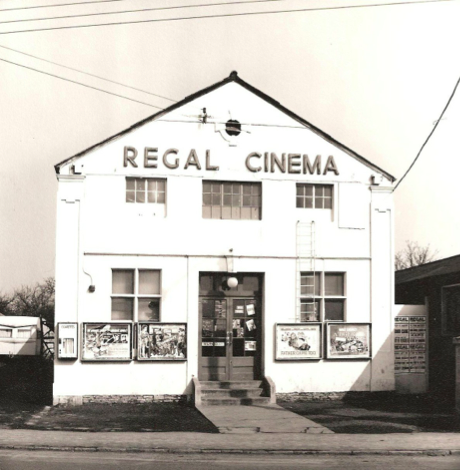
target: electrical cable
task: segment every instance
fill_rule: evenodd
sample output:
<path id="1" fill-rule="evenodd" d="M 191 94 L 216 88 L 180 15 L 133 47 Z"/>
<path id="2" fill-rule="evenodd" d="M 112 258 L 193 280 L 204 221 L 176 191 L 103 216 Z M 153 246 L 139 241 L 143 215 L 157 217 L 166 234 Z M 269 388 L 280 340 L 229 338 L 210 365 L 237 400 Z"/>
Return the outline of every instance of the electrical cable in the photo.
<path id="1" fill-rule="evenodd" d="M 459 1 L 457 0 L 418 0 L 414 1 L 407 1 L 391 3 L 377 4 L 357 5 L 330 7 L 308 8 L 303 9 L 283 10 L 226 14 L 220 14 L 200 16 L 182 17 L 160 19 L 138 20 L 120 22 L 102 23 L 82 25 L 64 26 L 60 26 L 45 28 L 0 32 L 0 35 L 9 34 L 24 33 L 46 31 L 87 28 L 105 26 L 112 26 L 132 24 L 152 23 L 188 20 L 221 18 L 236 17 L 262 15 L 305 12 L 314 11 L 326 11 L 350 9 L 362 8 L 395 6 L 446 2 Z"/>
<path id="2" fill-rule="evenodd" d="M 5 24 L 22 22 L 41 21 L 78 18 L 96 16 L 113 15 L 156 11 L 171 10 L 189 8 L 197 8 L 221 6 L 232 5 L 238 5 L 258 3 L 279 2 L 291 1 L 289 0 L 249 0 L 245 1 L 237 1 L 214 3 L 206 4 L 186 5 L 163 7 L 149 8 L 108 12 L 103 12 L 63 16 L 49 17 L 25 19 L 2 21 L 0 24 Z"/>
<path id="3" fill-rule="evenodd" d="M 59 79 L 65 81 L 79 85 L 84 87 L 102 92 L 111 95 L 131 101 L 162 110 L 165 109 L 160 107 L 153 105 L 121 95 L 114 93 L 95 87 L 79 82 L 56 75 L 43 71 L 27 66 L 20 64 L 1 58 L 0 57 L 0 61 L 2 61 L 14 65 L 30 70 Z"/>
<path id="4" fill-rule="evenodd" d="M 138 91 L 160 98 L 174 102 L 178 102 L 177 101 L 167 97 L 149 92 L 138 88 L 134 87 L 112 80 L 90 73 L 71 67 L 63 65 L 53 61 L 36 56 L 32 54 L 26 53 L 0 44 L 0 48 L 6 49 L 23 55 L 27 56 L 67 69 L 81 73 L 90 76 L 118 85 L 134 90 Z"/>
<path id="5" fill-rule="evenodd" d="M 23 7 L 19 7 L 4 9 L 0 9 L 0 12 L 5 11 L 9 11 L 26 10 L 30 9 L 49 8 L 68 6 L 75 6 L 88 4 L 92 4 L 109 3 L 127 1 L 132 1 L 130 0 L 98 0 L 94 1 L 89 1 L 58 4 L 43 5 Z"/>
<path id="6" fill-rule="evenodd" d="M 411 170 L 420 156 L 424 148 L 428 142 L 442 119 L 444 114 L 451 102 L 453 98 L 460 83 L 460 76 L 443 110 L 434 125 L 433 128 L 426 139 L 422 145 L 415 158 L 407 170 L 398 182 L 392 191 L 393 193 L 402 182 Z"/>

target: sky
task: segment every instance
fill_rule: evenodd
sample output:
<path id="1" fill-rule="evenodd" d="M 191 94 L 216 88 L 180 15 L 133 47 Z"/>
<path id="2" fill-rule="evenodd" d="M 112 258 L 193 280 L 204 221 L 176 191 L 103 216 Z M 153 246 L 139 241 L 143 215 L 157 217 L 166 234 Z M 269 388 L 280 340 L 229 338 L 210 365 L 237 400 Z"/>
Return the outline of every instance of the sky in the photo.
<path id="1" fill-rule="evenodd" d="M 0 7 L 0 292 L 8 292 L 22 285 L 30 285 L 54 275 L 57 182 L 53 165 L 157 112 L 188 95 L 217 82 L 236 70 L 240 77 L 397 178 L 402 177 L 435 124 L 449 98 L 460 75 L 459 47 L 460 43 L 460 0 L 426 2 L 383 0 L 275 0 L 208 6 L 225 0 L 115 0 L 89 4 L 78 0 L 2 0 Z M 457 206 L 460 199 L 460 89 L 413 169 L 395 191 L 395 248 L 400 251 L 408 240 L 431 246 L 439 258 L 460 254 L 460 218 Z M 36 19 L 190 5 L 198 7 L 43 20 Z M 15 50 L 168 98 L 161 98 L 45 62 Z M 138 23 L 74 28 L 65 27 L 129 21 Z M 135 100 L 131 101 L 89 88 L 94 87 Z M 85 84 L 84 87 L 31 69 Z M 45 31 L 14 32 L 59 27 Z M 177 19 L 206 16 L 213 18 Z M 79 4 L 49 7 L 67 3 Z"/>

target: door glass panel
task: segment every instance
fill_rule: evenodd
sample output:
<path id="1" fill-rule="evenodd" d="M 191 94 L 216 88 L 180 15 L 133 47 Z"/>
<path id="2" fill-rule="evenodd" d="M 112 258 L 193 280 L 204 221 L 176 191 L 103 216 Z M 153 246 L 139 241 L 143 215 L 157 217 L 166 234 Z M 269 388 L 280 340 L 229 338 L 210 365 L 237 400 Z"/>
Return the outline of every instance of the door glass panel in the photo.
<path id="1" fill-rule="evenodd" d="M 227 314 L 227 300 L 202 299 L 200 303 L 200 307 L 202 318 L 202 357 L 226 357 Z"/>

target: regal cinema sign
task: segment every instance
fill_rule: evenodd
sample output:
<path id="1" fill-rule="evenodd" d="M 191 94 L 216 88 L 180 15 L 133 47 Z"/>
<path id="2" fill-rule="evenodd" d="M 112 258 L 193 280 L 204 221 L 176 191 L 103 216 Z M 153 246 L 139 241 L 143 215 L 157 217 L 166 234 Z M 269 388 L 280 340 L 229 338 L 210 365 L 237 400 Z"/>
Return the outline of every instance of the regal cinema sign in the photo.
<path id="1" fill-rule="evenodd" d="M 317 155 L 313 162 L 307 154 L 293 153 L 283 153 L 279 156 L 274 152 L 252 152 L 245 158 L 245 165 L 248 170 L 255 173 L 262 171 L 266 173 L 273 173 L 277 172 L 295 174 L 320 174 L 325 175 L 329 172 L 339 175 L 338 169 L 333 156 L 329 156 L 323 167 L 321 155 Z M 203 167 L 207 171 L 219 171 L 219 166 L 213 165 L 211 161 L 211 150 L 206 150 L 205 155 L 200 158 L 195 148 L 190 150 L 187 157 L 179 155 L 179 150 L 175 148 L 171 148 L 161 153 L 158 148 L 150 147 L 145 147 L 143 154 L 143 168 L 149 168 L 156 169 L 161 161 L 163 166 L 169 169 L 176 169 L 182 166 L 186 170 L 192 167 L 200 171 Z M 138 151 L 135 147 L 125 146 L 123 156 L 123 167 L 131 166 L 138 169 Z"/>

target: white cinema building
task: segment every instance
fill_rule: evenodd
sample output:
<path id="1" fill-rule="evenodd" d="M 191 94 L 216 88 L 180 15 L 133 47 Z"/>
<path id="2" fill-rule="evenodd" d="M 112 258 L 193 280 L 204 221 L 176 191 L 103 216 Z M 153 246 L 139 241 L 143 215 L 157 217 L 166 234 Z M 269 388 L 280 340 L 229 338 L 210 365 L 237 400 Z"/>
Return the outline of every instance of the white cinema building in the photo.
<path id="1" fill-rule="evenodd" d="M 240 381 L 270 378 L 278 394 L 394 391 L 393 304 L 393 177 L 238 77 L 234 71 L 230 76 L 55 166 L 59 184 L 57 202 L 56 317 L 58 335 L 55 364 L 54 402 L 80 403 L 97 398 L 192 396 L 195 381 Z"/>

